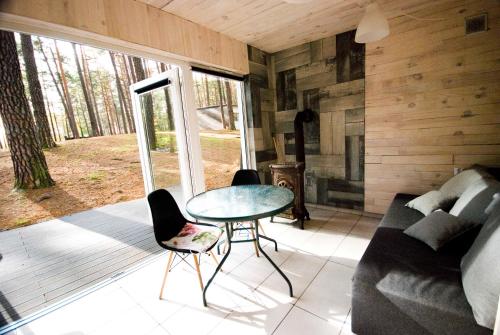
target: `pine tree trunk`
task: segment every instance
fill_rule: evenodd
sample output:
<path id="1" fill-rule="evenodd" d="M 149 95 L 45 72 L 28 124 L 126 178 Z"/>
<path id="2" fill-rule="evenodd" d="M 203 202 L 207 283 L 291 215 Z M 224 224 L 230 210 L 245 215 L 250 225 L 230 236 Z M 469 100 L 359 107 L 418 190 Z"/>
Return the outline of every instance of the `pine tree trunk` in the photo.
<path id="1" fill-rule="evenodd" d="M 68 113 L 68 108 L 66 104 L 65 99 L 62 92 L 58 81 L 57 80 L 55 75 L 50 65 L 48 58 L 46 54 L 41 40 L 38 37 L 38 41 L 40 46 L 40 50 L 42 54 L 50 75 L 51 77 L 57 92 L 59 96 L 65 112 L 66 118 L 68 118 L 69 112 Z M 66 128 L 64 128 L 66 134 L 63 134 L 65 138 L 67 136 L 68 132 Z M 55 63 L 55 61 L 53 52 L 50 50 L 54 60 Z M 57 68 L 57 62 L 56 64 L 56 70 Z M 62 124 L 65 125 L 65 123 Z"/>
<path id="2" fill-rule="evenodd" d="M 85 126 L 87 137 L 91 137 L 91 128 L 88 121 L 84 111 L 85 109 L 84 107 L 80 96 L 77 96 L 78 105 L 80 106 L 80 112 L 78 116 L 79 120 L 81 115 L 83 119 L 83 123 Z M 85 136 L 82 130 L 81 135 L 82 133 L 82 137 L 86 137 Z"/>
<path id="3" fill-rule="evenodd" d="M 103 99 L 104 107 L 105 112 L 107 121 L 108 121 L 108 125 L 109 133 L 110 135 L 114 135 L 115 133 L 110 115 L 111 114 L 108 99 L 107 94 L 102 81 L 102 77 L 101 79 L 100 85 L 101 87 L 101 91 Z"/>
<path id="4" fill-rule="evenodd" d="M 128 56 L 128 60 L 130 71 L 130 75 L 134 84 L 135 83 L 139 80 L 136 77 L 134 65 L 133 58 L 132 56 Z"/>
<path id="5" fill-rule="evenodd" d="M 62 140 L 56 117 L 55 118 L 55 114 L 51 112 L 49 103 L 47 103 L 47 109 L 52 126 L 54 133 L 54 135 L 57 141 L 61 141 Z"/>
<path id="6" fill-rule="evenodd" d="M 210 101 L 209 88 L 208 79 L 207 75 L 204 75 L 205 86 L 206 98 L 206 105 L 203 107 L 207 107 L 210 106 Z"/>
<path id="7" fill-rule="evenodd" d="M 38 72 L 31 37 L 30 35 L 21 34 L 21 41 L 22 53 L 25 65 L 29 91 L 33 108 L 33 112 L 35 119 L 37 132 L 39 137 L 40 143 L 43 148 L 51 148 L 56 146 L 56 145 L 52 137 L 46 112 L 41 87 L 38 76 Z"/>
<path id="8" fill-rule="evenodd" d="M 19 189 L 48 187 L 54 185 L 54 182 L 50 176 L 44 154 L 42 150 L 36 134 L 34 122 L 29 108 L 29 104 L 25 94 L 15 40 L 14 33 L 4 31 L 0 31 L 0 83 L 0 115 L 6 130 L 8 144 L 10 148 L 11 157 L 13 164 L 15 178 L 14 187 Z"/>
<path id="9" fill-rule="evenodd" d="M 112 109 L 114 120 L 117 127 L 117 133 L 120 134 L 124 133 L 123 128 L 120 122 L 120 120 L 118 114 L 118 109 L 115 102 L 110 86 L 109 88 L 109 92 Z"/>
<path id="10" fill-rule="evenodd" d="M 85 53 L 84 48 L 80 45 L 80 49 L 82 57 L 83 73 L 85 78 L 85 82 L 87 86 L 87 89 L 90 94 L 91 101 L 95 112 L 96 121 L 99 134 L 99 136 L 104 136 L 104 130 L 102 126 L 101 119 L 99 111 L 94 92 L 94 86 L 89 68 L 87 59 Z"/>
<path id="11" fill-rule="evenodd" d="M 55 141 L 57 141 L 57 137 L 55 127 L 54 129 L 54 124 L 51 116 L 51 112 L 48 103 L 47 104 L 46 109 L 48 117 L 49 125 Z"/>
<path id="12" fill-rule="evenodd" d="M 131 84 L 131 80 L 129 71 L 129 67 L 126 60 L 125 56 L 122 54 L 120 54 L 123 67 L 122 68 L 122 78 L 124 78 L 126 87 L 125 92 L 126 101 L 128 108 L 129 114 L 127 115 L 131 132 L 135 133 L 135 122 L 133 113 L 130 93 L 129 88 Z"/>
<path id="13" fill-rule="evenodd" d="M 217 78 L 218 92 L 219 100 L 219 104 L 220 108 L 221 118 L 223 129 L 229 128 L 227 126 L 227 125 L 225 117 L 223 102 L 222 90 L 221 79 L 219 78 Z"/>
<path id="14" fill-rule="evenodd" d="M 121 115 L 123 126 L 124 132 L 126 133 L 130 133 L 129 128 L 131 127 L 127 127 L 127 123 L 126 116 L 128 113 L 127 107 L 125 103 L 125 99 L 123 89 L 118 72 L 114 55 L 110 50 L 109 53 L 114 71 L 116 84 L 118 92 L 119 99 L 121 110 Z"/>
<path id="15" fill-rule="evenodd" d="M 147 131 L 148 136 L 149 148 L 152 150 L 156 149 L 156 139 L 154 121 L 154 109 L 152 95 L 150 94 L 146 94 L 141 97 L 143 101 Z M 146 79 L 145 73 L 143 68 L 141 59 L 133 56 L 133 60 L 134 66 L 136 79 L 139 81 Z"/>
<path id="16" fill-rule="evenodd" d="M 233 108 L 232 95 L 230 82 L 227 80 L 225 80 L 226 95 L 227 107 L 228 114 L 229 118 L 229 126 L 231 130 L 236 130 L 234 116 L 233 112 Z"/>
<path id="17" fill-rule="evenodd" d="M 75 117 L 75 115 L 71 99 L 63 66 L 59 50 L 57 45 L 57 41 L 54 40 L 55 49 L 57 58 L 56 58 L 59 69 L 59 75 L 62 85 L 67 107 L 68 115 L 68 120 L 70 128 L 74 138 L 80 138 Z"/>
<path id="18" fill-rule="evenodd" d="M 82 71 L 79 60 L 77 52 L 75 43 L 72 43 L 72 47 L 73 49 L 75 62 L 81 86 L 83 92 L 86 105 L 89 116 L 90 125 L 90 129 L 89 136 L 91 137 L 95 136 L 99 136 L 99 132 L 95 114 L 94 107 L 91 100 L 87 87 Z"/>
<path id="19" fill-rule="evenodd" d="M 165 88 L 164 91 L 167 109 L 167 117 L 169 125 L 169 130 L 175 130 L 175 126 L 173 112 L 173 108 L 170 95 L 168 91 L 168 88 Z M 161 71 L 164 72 L 168 70 L 166 64 L 162 63 L 161 62 L 160 67 Z"/>

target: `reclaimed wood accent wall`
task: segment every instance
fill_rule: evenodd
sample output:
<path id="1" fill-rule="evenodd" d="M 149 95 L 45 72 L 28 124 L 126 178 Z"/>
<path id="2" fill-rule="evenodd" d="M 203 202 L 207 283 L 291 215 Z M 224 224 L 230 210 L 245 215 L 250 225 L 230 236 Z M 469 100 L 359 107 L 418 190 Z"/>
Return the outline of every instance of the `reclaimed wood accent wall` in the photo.
<path id="1" fill-rule="evenodd" d="M 191 62 L 220 68 L 242 74 L 248 74 L 247 45 L 241 42 L 188 20 L 141 2 L 129 0 L 3 0 L 0 3 L 0 16 L 5 14 L 40 21 L 29 33 L 37 33 L 38 28 L 43 29 L 45 24 L 57 25 L 60 30 L 54 29 L 51 37 L 57 38 L 66 28 L 79 30 L 77 32 L 84 36 L 86 32 L 96 34 L 104 39 L 111 38 L 162 51 L 172 56 Z M 4 15 L 1 20 L 7 20 Z"/>
<path id="2" fill-rule="evenodd" d="M 413 12 L 413 16 L 425 19 L 417 20 L 404 16 L 389 20 L 391 33 L 385 40 L 366 45 L 366 120 L 365 211 L 384 214 L 396 192 L 421 194 L 439 186 L 452 176 L 454 167 L 464 168 L 476 163 L 492 166 L 500 166 L 500 2 L 492 0 L 464 1 L 437 1 L 426 9 Z M 465 18 L 482 13 L 488 13 L 488 31 L 465 35 Z"/>
<path id="3" fill-rule="evenodd" d="M 255 154 L 256 164 L 262 181 L 268 184 L 272 183 L 269 165 L 276 161 L 277 155 L 273 143 L 272 137 L 275 132 L 275 93 L 273 81 L 274 76 L 271 70 L 272 66 L 271 56 L 260 50 L 248 45 L 249 68 L 251 73 L 245 78 L 245 95 L 247 110 L 247 122 L 249 129 L 253 134 L 253 141 L 251 149 Z"/>
<path id="4" fill-rule="evenodd" d="M 364 45 L 354 43 L 354 30 L 341 34 L 301 45 L 268 55 L 253 47 L 249 47 L 250 76 L 248 77 L 247 106 L 252 106 L 250 117 L 253 121 L 256 159 L 259 170 L 269 179 L 268 165 L 276 159 L 276 152 L 273 145 L 273 137 L 284 143 L 284 154 L 287 161 L 295 161 L 294 125 L 293 121 L 297 112 L 309 107 L 316 113 L 314 122 L 304 124 L 304 137 L 306 158 L 305 187 L 305 202 L 362 210 L 364 204 Z"/>

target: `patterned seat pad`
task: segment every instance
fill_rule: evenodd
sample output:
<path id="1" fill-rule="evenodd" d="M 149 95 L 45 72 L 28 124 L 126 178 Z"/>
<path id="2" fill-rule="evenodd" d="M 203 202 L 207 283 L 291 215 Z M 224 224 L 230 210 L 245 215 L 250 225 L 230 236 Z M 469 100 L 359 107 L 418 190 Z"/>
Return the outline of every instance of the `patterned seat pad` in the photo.
<path id="1" fill-rule="evenodd" d="M 162 241 L 165 245 L 171 248 L 189 250 L 200 252 L 205 252 L 213 245 L 217 242 L 222 233 L 221 229 L 213 226 L 209 226 L 194 224 L 188 222 L 179 233 L 178 235 L 167 241 Z"/>

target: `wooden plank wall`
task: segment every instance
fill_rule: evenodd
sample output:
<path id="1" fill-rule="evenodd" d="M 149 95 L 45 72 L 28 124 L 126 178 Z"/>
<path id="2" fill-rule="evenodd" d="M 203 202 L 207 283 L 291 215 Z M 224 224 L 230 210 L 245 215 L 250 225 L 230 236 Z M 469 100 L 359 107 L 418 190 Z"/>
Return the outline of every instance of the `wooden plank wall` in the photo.
<path id="1" fill-rule="evenodd" d="M 495 166 L 500 165 L 500 2 L 492 0 L 462 1 L 453 0 L 436 2 L 424 9 L 410 14 L 427 20 L 417 20 L 404 16 L 390 20 L 391 35 L 382 41 L 368 44 L 366 52 L 366 120 L 365 211 L 384 214 L 396 192 L 420 194 L 437 187 L 453 175 L 453 167 L 466 167 L 476 163 Z M 488 31 L 465 36 L 464 17 L 488 12 Z"/>
<path id="2" fill-rule="evenodd" d="M 310 107 L 316 114 L 313 122 L 304 124 L 304 136 L 306 159 L 306 183 L 305 192 L 306 202 L 363 210 L 364 182 L 364 45 L 354 44 L 354 31 L 349 32 L 307 43 L 268 55 L 253 47 L 249 47 L 250 76 L 248 78 L 247 105 L 252 107 L 248 118 L 253 126 L 257 167 L 269 182 L 269 164 L 275 161 L 277 156 L 273 143 L 273 137 L 284 144 L 282 153 L 288 161 L 295 161 L 295 141 L 293 120 L 298 112 Z"/>
<path id="3" fill-rule="evenodd" d="M 0 14 L 10 14 L 61 26 L 61 29 L 70 28 L 92 33 L 108 38 L 112 38 L 142 46 L 153 48 L 181 58 L 188 61 L 221 68 L 238 73 L 248 74 L 248 67 L 247 48 L 246 44 L 200 25 L 143 3 L 131 0 L 67 0 L 63 1 L 53 0 L 1 0 L 0 5 Z M 56 38 L 59 36 L 50 36 Z"/>

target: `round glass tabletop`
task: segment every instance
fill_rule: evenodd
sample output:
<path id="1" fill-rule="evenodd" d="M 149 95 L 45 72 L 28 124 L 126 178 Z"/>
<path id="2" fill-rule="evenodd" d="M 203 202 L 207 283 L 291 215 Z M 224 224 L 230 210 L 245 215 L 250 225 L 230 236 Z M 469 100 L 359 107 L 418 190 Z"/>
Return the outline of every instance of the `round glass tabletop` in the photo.
<path id="1" fill-rule="evenodd" d="M 189 214 L 195 218 L 202 220 L 221 222 L 227 222 L 253 220 L 275 215 L 283 211 L 292 206 L 294 196 L 293 192 L 285 188 L 267 185 L 245 185 L 241 186 L 232 186 L 208 191 L 200 194 L 189 200 L 186 205 L 186 209 Z"/>

